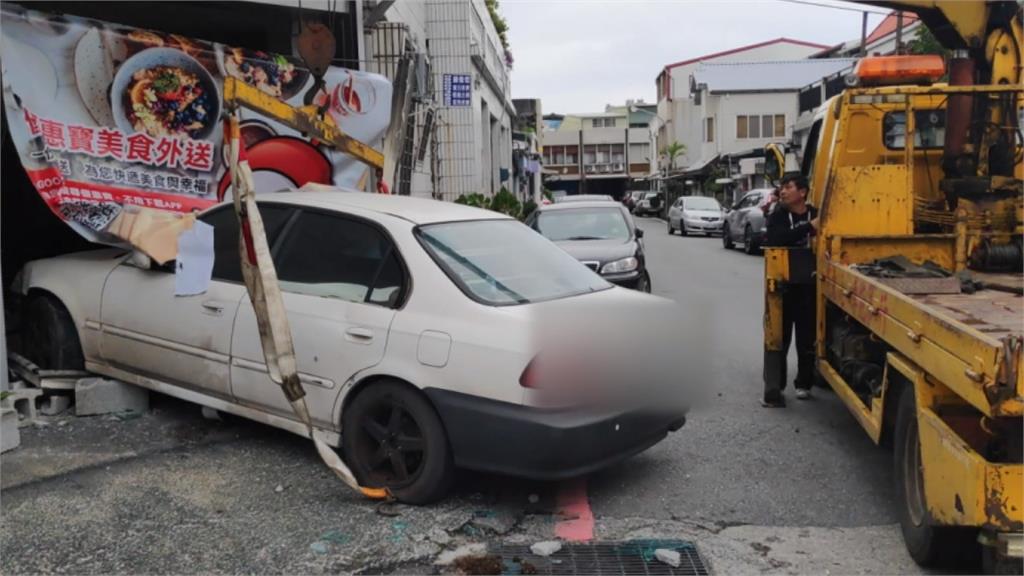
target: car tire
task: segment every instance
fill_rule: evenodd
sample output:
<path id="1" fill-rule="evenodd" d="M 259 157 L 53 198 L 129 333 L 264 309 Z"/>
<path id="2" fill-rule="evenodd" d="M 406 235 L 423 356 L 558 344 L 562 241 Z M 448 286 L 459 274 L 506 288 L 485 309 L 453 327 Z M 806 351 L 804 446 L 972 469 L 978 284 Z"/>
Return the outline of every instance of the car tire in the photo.
<path id="1" fill-rule="evenodd" d="M 668 235 L 673 235 L 674 231 L 673 226 L 672 228 L 671 219 L 667 220 L 667 229 Z"/>
<path id="2" fill-rule="evenodd" d="M 744 233 L 744 252 L 749 255 L 753 255 L 757 253 L 758 247 L 753 238 L 752 230 L 749 224 L 745 226 Z"/>
<path id="3" fill-rule="evenodd" d="M 907 551 L 916 563 L 924 567 L 944 567 L 981 560 L 975 530 L 937 525 L 928 510 L 925 496 L 921 465 L 920 441 L 914 388 L 908 384 L 899 391 L 894 434 L 894 477 L 897 514 Z"/>
<path id="4" fill-rule="evenodd" d="M 50 295 L 31 295 L 26 303 L 24 321 L 24 347 L 25 355 L 42 369 L 59 370 L 84 370 L 85 365 L 83 353 L 77 329 L 73 320 L 66 308 L 60 301 Z"/>
<path id="5" fill-rule="evenodd" d="M 406 384 L 391 379 L 371 384 L 359 392 L 344 411 L 342 426 L 342 446 L 346 461 L 362 485 L 372 487 L 385 487 L 400 501 L 411 504 L 427 504 L 438 500 L 446 495 L 454 479 L 454 462 L 443 423 L 434 408 L 422 393 Z"/>
<path id="6" fill-rule="evenodd" d="M 734 248 L 734 243 L 731 237 L 728 226 L 723 226 L 722 234 L 723 246 L 725 249 L 730 250 Z"/>
<path id="7" fill-rule="evenodd" d="M 685 227 L 685 224 L 681 217 L 679 228 L 680 236 L 688 236 L 688 233 Z"/>

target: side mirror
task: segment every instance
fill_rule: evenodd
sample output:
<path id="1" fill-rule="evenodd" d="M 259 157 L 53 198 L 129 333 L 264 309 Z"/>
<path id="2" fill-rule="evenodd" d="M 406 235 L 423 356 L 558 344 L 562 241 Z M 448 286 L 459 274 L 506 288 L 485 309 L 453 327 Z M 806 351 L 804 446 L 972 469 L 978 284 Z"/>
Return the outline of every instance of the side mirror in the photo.
<path id="1" fill-rule="evenodd" d="M 783 147 L 777 144 L 772 143 L 765 146 L 764 154 L 763 175 L 766 181 L 770 182 L 774 185 L 782 179 L 785 169 L 786 164 L 785 159 L 785 151 Z"/>
<path id="2" fill-rule="evenodd" d="M 644 230 L 638 228 L 635 230 L 635 234 L 636 238 L 640 239 L 644 237 Z"/>

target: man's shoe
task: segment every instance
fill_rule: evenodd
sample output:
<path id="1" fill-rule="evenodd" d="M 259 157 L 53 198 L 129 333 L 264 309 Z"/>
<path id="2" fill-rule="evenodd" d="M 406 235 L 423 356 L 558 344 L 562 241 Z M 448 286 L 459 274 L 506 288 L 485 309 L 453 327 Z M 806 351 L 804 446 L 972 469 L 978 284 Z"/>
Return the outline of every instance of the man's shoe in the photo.
<path id="1" fill-rule="evenodd" d="M 769 408 L 784 408 L 786 405 L 785 399 L 780 395 L 775 397 L 762 398 L 761 403 L 762 407 Z"/>
<path id="2" fill-rule="evenodd" d="M 806 400 L 811 398 L 810 390 L 801 388 L 796 390 L 795 395 L 797 399 L 802 400 Z"/>

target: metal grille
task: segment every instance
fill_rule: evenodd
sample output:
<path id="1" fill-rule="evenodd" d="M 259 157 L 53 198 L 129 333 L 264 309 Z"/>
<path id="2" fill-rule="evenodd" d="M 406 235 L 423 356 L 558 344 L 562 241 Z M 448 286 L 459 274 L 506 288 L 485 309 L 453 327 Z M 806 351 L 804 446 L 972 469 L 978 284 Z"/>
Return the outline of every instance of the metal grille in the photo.
<path id="1" fill-rule="evenodd" d="M 558 575 L 592 574 L 601 575 L 668 575 L 707 576 L 709 572 L 693 543 L 686 540 L 635 540 L 620 542 L 566 544 L 556 553 L 548 557 L 542 557 L 532 554 L 528 545 L 500 545 L 492 549 L 492 553 L 498 555 L 503 562 L 503 574 L 526 574 L 530 573 Z M 656 559 L 655 552 L 659 547 L 679 552 L 681 559 L 680 567 L 675 568 Z"/>
<path id="2" fill-rule="evenodd" d="M 367 67 L 368 71 L 383 75 L 393 82 L 395 81 L 399 62 L 406 52 L 407 39 L 409 32 L 408 25 L 401 23 L 381 22 L 370 28 L 368 41 L 372 55 Z"/>

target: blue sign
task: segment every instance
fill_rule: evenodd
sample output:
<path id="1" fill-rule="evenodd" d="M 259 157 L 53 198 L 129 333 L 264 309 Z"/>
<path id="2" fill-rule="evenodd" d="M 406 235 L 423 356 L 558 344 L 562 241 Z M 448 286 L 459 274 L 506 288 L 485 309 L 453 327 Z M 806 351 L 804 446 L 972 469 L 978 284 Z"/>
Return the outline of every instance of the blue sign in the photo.
<path id="1" fill-rule="evenodd" d="M 472 79 L 470 75 L 454 74 L 443 74 L 443 103 L 445 106 L 462 107 L 469 107 L 472 103 Z"/>

